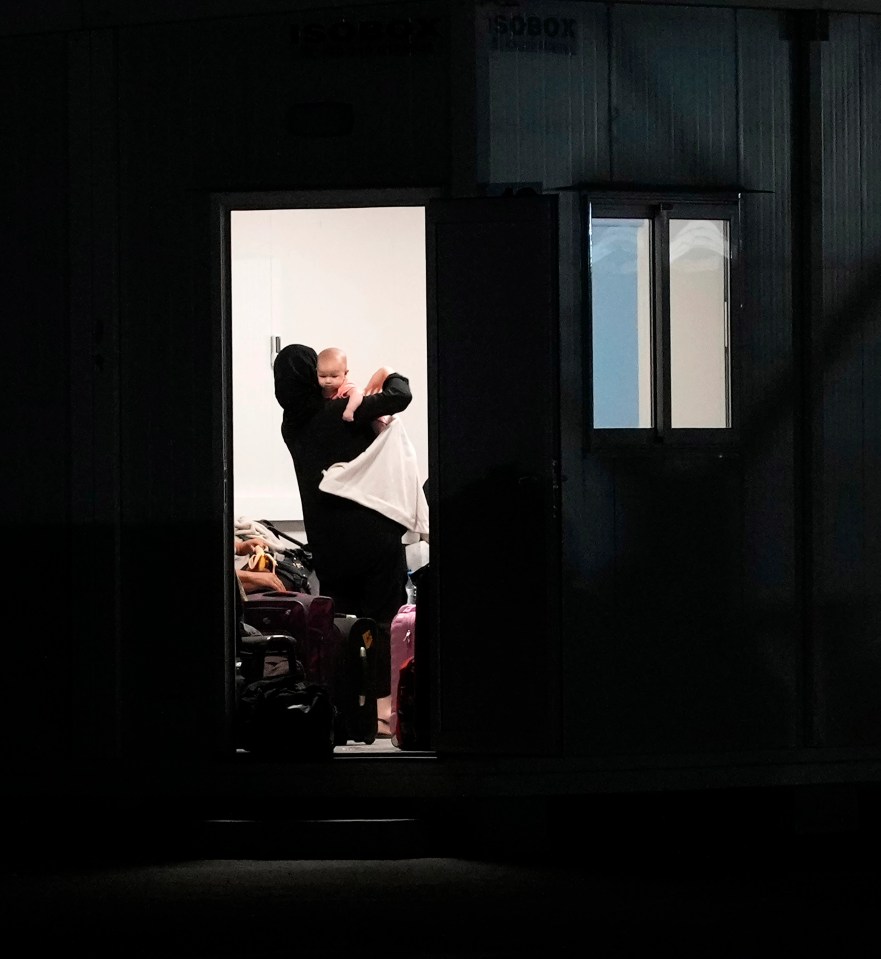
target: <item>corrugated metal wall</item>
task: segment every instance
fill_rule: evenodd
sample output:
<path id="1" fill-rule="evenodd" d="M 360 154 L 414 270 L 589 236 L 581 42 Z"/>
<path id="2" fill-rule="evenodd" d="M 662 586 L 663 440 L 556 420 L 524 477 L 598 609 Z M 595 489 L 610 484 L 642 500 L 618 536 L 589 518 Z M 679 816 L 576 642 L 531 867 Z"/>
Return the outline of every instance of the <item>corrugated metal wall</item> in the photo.
<path id="1" fill-rule="evenodd" d="M 25 698 L 12 693 L 4 699 L 6 727 L 26 726 L 25 735 L 11 737 L 10 754 L 36 754 L 48 760 L 67 753 L 75 736 L 72 723 L 57 720 L 70 714 L 75 692 L 69 677 L 75 673 L 76 651 L 68 637 L 63 612 L 72 607 L 75 595 L 68 573 L 72 547 L 70 532 L 72 501 L 68 440 L 71 388 L 70 369 L 71 345 L 68 332 L 67 149 L 68 68 L 66 44 L 63 35 L 0 39 L 0 182 L 2 186 L 3 315 L 2 376 L 4 395 L 3 511 L 6 518 L 6 546 L 16 586 L 41 598 L 22 602 L 12 593 L 6 605 L 6 667 L 13 687 L 27 690 Z M 57 628 L 44 628 L 45 637 L 34 635 L 34 607 L 58 610 Z M 39 673 L 40 708 L 25 678 Z"/>
<path id="2" fill-rule="evenodd" d="M 56 523 L 73 516 L 114 548 L 114 496 L 121 496 L 121 622 L 113 609 L 95 617 L 105 634 L 87 646 L 118 659 L 123 673 L 91 662 L 63 636 L 52 639 L 51 701 L 20 749 L 67 753 L 78 734 L 65 719 L 79 706 L 82 728 L 106 730 L 113 704 L 125 711 L 131 746 L 192 748 L 216 704 L 222 637 L 185 643 L 155 609 L 156 572 L 167 560 L 168 533 L 178 526 L 217 533 L 216 380 L 208 368 L 212 326 L 209 192 L 440 184 L 462 181 L 475 163 L 479 183 L 542 182 L 547 190 L 580 182 L 743 187 L 744 306 L 736 332 L 742 352 L 738 389 L 743 441 L 736 455 L 719 461 L 702 452 L 631 459 L 586 452 L 568 515 L 582 518 L 575 567 L 568 569 L 579 619 L 564 637 L 565 735 L 569 753 L 590 756 L 879 744 L 876 694 L 881 682 L 881 549 L 876 532 L 881 524 L 881 155 L 881 25 L 875 15 L 829 15 L 829 40 L 814 42 L 813 90 L 793 85 L 791 41 L 777 12 L 734 8 L 559 2 L 475 6 L 476 130 L 472 157 L 454 153 L 453 116 L 471 112 L 472 102 L 452 102 L 449 53 L 448 6 L 440 2 L 356 8 L 347 15 L 386 22 L 418 15 L 442 20 L 433 51 L 417 58 L 376 55 L 369 64 L 339 48 L 309 57 L 292 38 L 291 26 L 315 25 L 323 37 L 342 15 L 337 7 L 305 14 L 258 15 L 100 28 L 3 40 L 4 119 L 11 145 L 1 158 L 8 192 L 10 291 L 5 307 L 25 318 L 5 345 L 20 361 L 10 373 L 22 410 L 16 444 L 28 452 L 12 509 Z M 293 104 L 350 102 L 355 133 L 339 139 L 297 135 L 287 112 Z M 806 169 L 792 135 L 806 91 L 816 98 L 821 167 Z M 499 46 L 496 17 L 515 17 L 531 48 Z M 800 211 L 815 201 L 823 218 L 811 234 L 798 233 Z M 220 608 L 221 583 L 200 586 L 199 609 Z M 120 476 L 101 480 L 102 464 L 113 458 Z M 40 369 L 38 392 L 24 372 Z M 454 131 L 464 152 L 466 122 Z"/>
<path id="3" fill-rule="evenodd" d="M 737 182 L 736 12 L 732 10 L 576 3 L 535 2 L 517 5 L 501 25 L 493 14 L 478 14 L 476 21 L 479 102 L 480 106 L 478 179 L 485 183 L 542 182 L 547 190 L 582 182 L 631 182 L 674 185 L 729 185 Z M 525 21 L 572 23 L 569 44 L 538 50 L 503 44 L 515 15 Z"/>
<path id="4" fill-rule="evenodd" d="M 832 15 L 828 35 L 801 48 L 816 66 L 799 74 L 793 46 L 812 14 L 796 22 L 776 11 L 613 4 L 527 4 L 516 8 L 522 18 L 572 17 L 578 37 L 567 54 L 493 44 L 492 20 L 477 21 L 478 65 L 486 84 L 479 113 L 479 169 L 484 183 L 540 182 L 548 189 L 574 183 L 743 188 L 743 309 L 735 332 L 740 358 L 738 390 L 742 444 L 731 464 L 713 467 L 706 457 L 670 454 L 643 461 L 587 455 L 572 516 L 582 515 L 580 555 L 567 648 L 565 734 L 574 753 L 865 745 L 881 739 L 875 697 L 881 676 L 879 511 L 881 507 L 881 432 L 879 312 L 881 293 L 879 182 L 879 21 L 875 16 Z"/>
<path id="5" fill-rule="evenodd" d="M 881 133 L 881 23 L 876 16 L 830 16 L 829 40 L 819 45 L 822 88 L 822 242 L 823 246 L 822 315 L 816 317 L 813 334 L 814 427 L 816 463 L 814 553 L 816 741 L 828 745 L 857 745 L 879 741 L 877 694 L 881 679 L 881 554 L 878 531 L 881 527 L 881 273 L 881 160 L 877 147 Z"/>
<path id="6" fill-rule="evenodd" d="M 736 17 L 739 181 L 746 190 L 742 202 L 742 247 L 743 305 L 738 340 L 742 355 L 738 388 L 742 426 L 743 538 L 741 564 L 745 605 L 740 642 L 742 654 L 756 661 L 755 695 L 765 698 L 761 712 L 769 719 L 766 737 L 756 736 L 756 742 L 792 745 L 801 741 L 801 649 L 796 588 L 794 421 L 796 384 L 792 334 L 792 151 L 791 72 L 789 43 L 782 39 L 778 16 L 764 12 L 738 11 Z"/>
<path id="7" fill-rule="evenodd" d="M 677 8 L 612 5 L 609 55 L 611 83 L 610 111 L 611 145 L 609 178 L 621 182 L 703 185 L 723 185 L 737 182 L 737 128 L 736 35 L 734 11 L 709 8 Z"/>
<path id="8" fill-rule="evenodd" d="M 541 182 L 548 190 L 585 180 L 606 179 L 609 171 L 608 58 L 608 13 L 605 4 L 566 2 L 533 2 L 504 8 L 488 4 L 479 6 L 475 21 L 478 120 L 477 137 L 477 180 L 482 183 Z M 542 25 L 538 38 L 528 35 L 530 19 Z M 533 48 L 540 40 L 549 46 L 539 51 Z M 527 24 L 519 34 L 520 22 Z M 556 24 L 546 29 L 545 22 Z"/>
<path id="9" fill-rule="evenodd" d="M 800 743 L 800 663 L 794 557 L 793 366 L 791 317 L 790 52 L 777 13 L 727 9 L 569 3 L 519 5 L 521 18 L 573 17 L 578 38 L 569 56 L 526 48 L 492 49 L 492 23 L 477 21 L 478 58 L 487 84 L 479 143 L 484 183 L 542 182 L 546 189 L 575 183 L 743 188 L 744 309 L 733 319 L 740 356 L 738 391 L 742 444 L 734 454 L 663 451 L 647 456 L 587 454 L 578 490 L 566 486 L 566 495 L 581 500 L 568 512 L 585 527 L 572 535 L 581 544 L 568 552 L 578 566 L 564 647 L 564 730 L 570 752 L 591 754 L 790 747 Z"/>
<path id="10" fill-rule="evenodd" d="M 122 315 L 120 320 L 122 572 L 122 633 L 128 638 L 122 687 L 128 740 L 147 750 L 189 749 L 180 728 L 211 736 L 211 726 L 197 717 L 216 713 L 218 691 L 224 687 L 223 622 L 218 618 L 205 623 L 205 632 L 216 637 L 215 654 L 207 654 L 204 642 L 181 643 L 180 636 L 144 614 L 143 587 L 168 560 L 169 534 L 185 528 L 189 540 L 208 546 L 217 535 L 219 424 L 216 307 L 204 293 L 212 289 L 210 193 L 445 183 L 449 176 L 448 25 L 445 5 L 430 2 L 191 22 L 140 25 L 118 29 L 120 242 Z M 395 40 L 424 26 L 423 20 L 435 25 L 423 48 L 411 56 L 396 49 Z M 202 586 L 206 610 L 223 611 L 222 584 L 216 577 Z M 351 106 L 351 128 L 333 134 L 334 103 Z M 151 678 L 157 662 L 176 662 L 162 684 Z M 206 682 L 194 686 L 192 679 L 201 673 Z"/>

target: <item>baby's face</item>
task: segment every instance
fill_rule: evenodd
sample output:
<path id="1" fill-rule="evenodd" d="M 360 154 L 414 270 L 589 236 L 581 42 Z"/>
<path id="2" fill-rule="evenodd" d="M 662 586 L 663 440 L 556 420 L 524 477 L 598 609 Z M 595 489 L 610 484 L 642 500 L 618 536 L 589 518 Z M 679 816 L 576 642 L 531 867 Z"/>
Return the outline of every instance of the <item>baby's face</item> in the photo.
<path id="1" fill-rule="evenodd" d="M 319 384 L 322 389 L 322 393 L 324 397 L 331 397 L 339 388 L 344 382 L 348 372 L 339 360 L 324 360 L 319 362 L 317 371 Z"/>

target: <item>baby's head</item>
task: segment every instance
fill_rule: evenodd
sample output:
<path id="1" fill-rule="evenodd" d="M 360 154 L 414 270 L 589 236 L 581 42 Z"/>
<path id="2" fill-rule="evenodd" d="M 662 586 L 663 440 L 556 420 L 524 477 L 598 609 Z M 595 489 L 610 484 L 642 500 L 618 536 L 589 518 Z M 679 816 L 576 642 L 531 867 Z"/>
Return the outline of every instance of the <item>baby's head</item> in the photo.
<path id="1" fill-rule="evenodd" d="M 340 349 L 331 347 L 323 350 L 317 355 L 317 371 L 318 381 L 324 397 L 332 397 L 345 381 L 348 373 L 346 354 Z"/>

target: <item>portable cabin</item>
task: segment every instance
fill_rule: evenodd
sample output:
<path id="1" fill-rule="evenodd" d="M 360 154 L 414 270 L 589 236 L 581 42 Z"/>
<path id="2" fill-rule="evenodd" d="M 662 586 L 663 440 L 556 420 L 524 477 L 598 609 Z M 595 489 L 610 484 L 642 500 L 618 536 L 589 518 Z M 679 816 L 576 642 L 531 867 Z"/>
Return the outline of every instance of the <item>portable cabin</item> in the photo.
<path id="1" fill-rule="evenodd" d="M 15 597 L 7 688 L 7 792 L 25 803 L 42 794 L 150 803 L 439 799 L 482 801 L 670 790 L 873 784 L 879 776 L 881 433 L 881 330 L 877 260 L 881 249 L 879 52 L 881 20 L 867 0 L 715 2 L 479 2 L 305 3 L 283 0 L 70 4 L 7 4 L 1 11 L 6 380 L 13 416 L 7 443 Z M 369 211 L 412 213 L 424 252 L 424 308 L 382 342 L 424 345 L 424 439 L 431 516 L 432 628 L 419 638 L 426 741 L 418 754 L 337 758 L 320 766 L 249 762 L 230 747 L 233 692 L 230 530 L 248 466 L 235 460 L 233 240 L 243 213 Z M 254 332 L 264 370 L 276 335 L 328 346 L 308 321 L 290 331 Z"/>

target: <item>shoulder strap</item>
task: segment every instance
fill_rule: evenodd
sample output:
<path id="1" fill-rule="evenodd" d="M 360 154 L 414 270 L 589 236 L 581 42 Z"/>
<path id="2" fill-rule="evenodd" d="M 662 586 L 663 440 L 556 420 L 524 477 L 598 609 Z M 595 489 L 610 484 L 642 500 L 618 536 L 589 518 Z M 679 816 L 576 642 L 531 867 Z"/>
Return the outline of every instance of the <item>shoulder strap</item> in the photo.
<path id="1" fill-rule="evenodd" d="M 301 541 L 279 529 L 264 518 L 259 521 L 267 529 L 276 536 L 287 540 L 302 548 L 308 548 L 306 543 Z"/>

